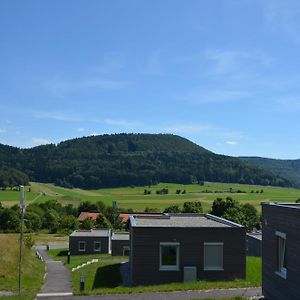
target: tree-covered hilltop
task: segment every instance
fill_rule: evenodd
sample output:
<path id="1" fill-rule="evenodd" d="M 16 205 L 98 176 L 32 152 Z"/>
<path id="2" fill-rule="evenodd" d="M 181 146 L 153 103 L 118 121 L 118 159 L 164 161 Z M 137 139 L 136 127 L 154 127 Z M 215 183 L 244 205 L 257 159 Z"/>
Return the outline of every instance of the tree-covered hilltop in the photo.
<path id="1" fill-rule="evenodd" d="M 167 134 L 117 134 L 113 135 L 103 135 L 78 138 L 62 142 L 56 145 L 52 144 L 40 146 L 29 149 L 21 149 L 0 144 L 0 166 L 12 167 L 27 173 L 31 181 L 48 182 L 53 182 L 61 186 L 87 188 L 94 188 L 139 185 L 147 185 L 162 182 L 169 182 L 186 184 L 204 181 L 242 183 L 266 185 L 291 186 L 290 182 L 258 167 L 252 165 L 237 158 L 215 154 L 179 136 Z"/>
<path id="2" fill-rule="evenodd" d="M 295 185 L 300 186 L 300 159 L 294 160 L 271 159 L 267 158 L 255 157 L 240 157 L 240 159 L 247 161 L 250 163 L 258 166 L 265 169 L 294 183 Z"/>
<path id="3" fill-rule="evenodd" d="M 1 188 L 5 188 L 9 187 L 12 188 L 16 186 L 22 185 L 26 185 L 29 183 L 29 179 L 27 175 L 20 171 L 12 168 L 8 168 L 4 167 L 5 168 L 0 169 L 0 186 Z"/>

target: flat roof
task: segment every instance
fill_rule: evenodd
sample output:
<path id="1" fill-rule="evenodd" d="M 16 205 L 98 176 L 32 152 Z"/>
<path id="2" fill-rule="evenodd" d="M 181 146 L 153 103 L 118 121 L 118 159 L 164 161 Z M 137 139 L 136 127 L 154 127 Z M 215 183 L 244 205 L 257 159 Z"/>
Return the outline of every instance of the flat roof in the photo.
<path id="1" fill-rule="evenodd" d="M 258 240 L 262 240 L 262 232 L 259 232 L 255 233 L 257 232 L 253 232 L 251 233 L 247 233 L 247 236 L 249 236 Z"/>
<path id="2" fill-rule="evenodd" d="M 112 240 L 129 240 L 129 232 L 114 232 L 112 235 Z"/>
<path id="3" fill-rule="evenodd" d="M 108 237 L 110 234 L 110 229 L 92 229 L 90 230 L 76 230 L 72 232 L 71 237 Z"/>
<path id="4" fill-rule="evenodd" d="M 183 213 L 179 214 L 165 214 L 161 216 L 132 216 L 130 220 L 131 220 L 131 226 L 136 227 L 175 227 L 186 228 L 184 227 L 193 228 L 208 227 L 210 228 L 215 227 L 213 228 L 236 227 L 243 227 L 243 226 L 227 220 L 208 214 L 188 214 Z"/>
<path id="5" fill-rule="evenodd" d="M 268 205 L 280 207 L 290 208 L 295 209 L 299 209 L 300 211 L 300 203 L 292 203 L 276 202 L 262 202 L 261 205 Z"/>

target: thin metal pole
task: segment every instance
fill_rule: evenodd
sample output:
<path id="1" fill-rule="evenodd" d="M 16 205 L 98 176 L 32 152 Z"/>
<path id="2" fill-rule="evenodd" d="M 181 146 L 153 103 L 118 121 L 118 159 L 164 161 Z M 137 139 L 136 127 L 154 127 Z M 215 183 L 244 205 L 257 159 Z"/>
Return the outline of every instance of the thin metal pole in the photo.
<path id="1" fill-rule="evenodd" d="M 22 280 L 22 254 L 23 246 L 22 248 L 23 242 L 23 229 L 24 217 L 25 205 L 25 201 L 24 186 L 20 186 L 20 207 L 21 217 L 20 240 L 20 247 L 19 266 L 19 286 L 18 284 L 19 290 L 19 294 L 21 294 Z"/>

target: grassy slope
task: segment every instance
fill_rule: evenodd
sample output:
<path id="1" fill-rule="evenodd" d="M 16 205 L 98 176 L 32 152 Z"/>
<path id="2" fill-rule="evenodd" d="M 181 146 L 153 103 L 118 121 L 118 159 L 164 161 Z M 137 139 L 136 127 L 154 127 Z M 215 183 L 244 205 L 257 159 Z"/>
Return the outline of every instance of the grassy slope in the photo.
<path id="1" fill-rule="evenodd" d="M 143 211 L 146 207 L 157 208 L 161 210 L 168 206 L 175 204 L 181 205 L 186 201 L 201 201 L 205 211 L 209 211 L 213 201 L 218 197 L 225 197 L 230 196 L 242 203 L 251 203 L 260 210 L 260 203 L 263 201 L 288 202 L 295 202 L 300 196 L 300 189 L 291 188 L 271 187 L 247 185 L 218 183 L 210 183 L 206 182 L 204 186 L 194 185 L 184 185 L 168 183 L 149 187 L 136 187 L 132 188 L 128 187 L 122 188 L 105 189 L 93 190 L 67 189 L 55 186 L 51 184 L 32 183 L 31 192 L 26 192 L 26 197 L 29 203 L 41 192 L 46 193 L 35 201 L 39 202 L 46 201 L 50 199 L 56 199 L 65 204 L 72 203 L 77 206 L 81 201 L 87 201 L 96 202 L 100 200 L 110 206 L 113 200 L 118 202 L 119 207 L 126 209 L 131 208 L 137 211 Z M 0 201 L 3 205 L 8 206 L 18 203 L 19 194 L 15 191 L 0 191 Z M 166 187 L 170 190 L 168 195 L 156 195 L 155 191 Z M 229 193 L 229 188 L 245 191 L 247 193 Z M 186 194 L 176 195 L 176 189 L 186 190 Z M 143 193 L 145 188 L 152 191 L 151 195 L 145 195 Z M 221 193 L 205 193 L 205 190 L 218 191 Z M 256 193 L 261 190 L 265 191 L 262 193 Z M 255 192 L 251 193 L 252 189 Z"/>
<path id="2" fill-rule="evenodd" d="M 19 248 L 19 244 L 18 235 L 14 234 L 0 234 L 0 290 L 4 290 L 16 292 L 18 291 L 18 270 Z M 23 247 L 24 252 L 23 261 L 23 265 L 22 286 L 22 290 L 23 294 L 19 297 L 7 297 L 10 299 L 33 299 L 35 295 L 40 289 L 43 283 L 44 268 L 44 264 L 35 257 L 34 253 L 27 248 Z"/>

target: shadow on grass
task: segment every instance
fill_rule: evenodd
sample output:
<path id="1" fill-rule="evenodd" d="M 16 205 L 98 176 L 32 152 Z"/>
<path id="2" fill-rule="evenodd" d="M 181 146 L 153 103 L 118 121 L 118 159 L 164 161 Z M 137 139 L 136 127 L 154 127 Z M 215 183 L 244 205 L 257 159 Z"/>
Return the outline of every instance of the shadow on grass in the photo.
<path id="1" fill-rule="evenodd" d="M 58 252 L 56 256 L 58 257 L 61 256 L 68 256 L 68 250 L 60 250 L 62 251 Z"/>
<path id="2" fill-rule="evenodd" d="M 120 272 L 120 265 L 122 264 L 115 264 L 111 265 L 108 265 L 100 267 L 97 270 L 94 278 L 93 289 L 102 288 L 113 288 L 121 285 L 122 283 L 122 278 Z"/>

